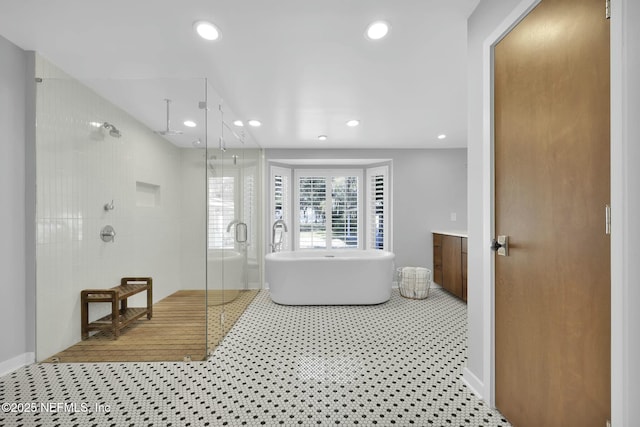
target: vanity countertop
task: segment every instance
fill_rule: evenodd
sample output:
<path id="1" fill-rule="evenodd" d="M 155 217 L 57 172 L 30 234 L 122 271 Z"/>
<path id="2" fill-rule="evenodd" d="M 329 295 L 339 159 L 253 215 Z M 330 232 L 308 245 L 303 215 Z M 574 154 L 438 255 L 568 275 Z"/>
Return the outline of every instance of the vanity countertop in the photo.
<path id="1" fill-rule="evenodd" d="M 465 230 L 432 230 L 432 233 L 439 234 L 447 235 L 466 238 L 468 237 L 467 231 Z"/>

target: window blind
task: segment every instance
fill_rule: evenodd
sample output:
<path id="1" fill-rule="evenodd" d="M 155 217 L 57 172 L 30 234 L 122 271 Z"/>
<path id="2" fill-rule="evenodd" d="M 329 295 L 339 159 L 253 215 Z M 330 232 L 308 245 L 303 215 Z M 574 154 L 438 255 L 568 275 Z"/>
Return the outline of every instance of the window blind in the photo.
<path id="1" fill-rule="evenodd" d="M 281 167 L 272 166 L 272 213 L 274 221 L 280 217 L 282 211 L 288 211 L 285 205 L 291 200 L 294 213 L 290 235 L 294 238 L 294 250 L 321 248 L 365 248 L 390 250 L 390 222 L 389 165 L 359 169 L 294 169 L 293 188 L 289 189 L 286 184 L 286 174 L 278 174 L 273 172 Z"/>
<path id="2" fill-rule="evenodd" d="M 302 249 L 319 248 L 326 248 L 327 244 L 327 220 L 325 210 L 327 200 L 326 183 L 326 178 L 321 176 L 301 176 L 298 181 L 299 219 L 298 242 L 298 247 Z"/>
<path id="3" fill-rule="evenodd" d="M 332 188 L 331 197 L 332 201 L 331 224 L 331 248 L 352 247 L 357 248 L 359 245 L 358 237 L 359 223 L 358 207 L 359 203 L 359 186 L 358 177 L 354 176 L 334 176 L 332 179 Z"/>
<path id="4" fill-rule="evenodd" d="M 234 177 L 208 177 L 208 225 L 207 236 L 209 249 L 229 249 L 234 248 L 234 234 L 225 232 L 227 225 L 234 219 L 235 211 L 235 207 L 234 203 L 235 181 Z"/>
<path id="5" fill-rule="evenodd" d="M 388 240 L 388 229 L 389 231 L 388 214 L 389 209 L 388 202 L 388 166 L 374 167 L 367 170 L 367 248 L 372 249 L 389 250 Z"/>
<path id="6" fill-rule="evenodd" d="M 292 225 L 290 221 L 291 203 L 292 198 L 291 181 L 291 169 L 273 166 L 271 168 L 271 203 L 270 228 L 276 220 L 283 220 L 289 229 L 287 233 L 283 232 L 282 228 L 278 229 L 274 239 L 279 242 L 282 238 L 281 250 L 290 250 L 290 235 L 293 230 L 291 229 Z M 274 237 L 270 233 L 270 238 Z"/>
<path id="7" fill-rule="evenodd" d="M 256 192 L 256 169 L 251 167 L 246 169 L 243 181 L 244 181 L 243 190 L 243 200 L 242 221 L 246 224 L 249 235 L 247 237 L 247 255 L 248 259 L 257 259 L 257 248 L 254 242 L 257 242 L 257 207 L 255 203 L 257 199 Z"/>

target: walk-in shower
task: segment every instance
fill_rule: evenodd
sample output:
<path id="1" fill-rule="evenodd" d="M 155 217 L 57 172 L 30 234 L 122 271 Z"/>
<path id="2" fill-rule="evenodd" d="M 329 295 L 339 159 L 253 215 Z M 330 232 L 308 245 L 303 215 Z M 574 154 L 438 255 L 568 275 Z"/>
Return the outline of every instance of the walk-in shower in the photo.
<path id="1" fill-rule="evenodd" d="M 261 226 L 262 152 L 251 140 L 239 141 L 226 129 L 228 151 L 220 151 L 217 142 L 222 133 L 221 112 L 214 108 L 223 101 L 203 79 L 76 80 L 36 54 L 37 69 L 45 82 L 37 87 L 35 145 L 38 212 L 35 219 L 37 270 L 36 297 L 36 358 L 37 362 L 152 361 L 204 360 L 214 350 L 262 286 L 263 247 Z M 139 319 L 120 331 L 117 340 L 107 331 L 96 332 L 83 341 L 81 291 L 91 288 L 113 292 L 123 277 L 153 277 L 153 318 Z M 111 305 L 93 303 L 86 313 L 88 324 L 112 315 Z M 127 308 L 148 307 L 144 293 L 131 296 Z M 100 231 L 109 224 L 117 230 L 116 239 L 104 243 Z M 180 117 L 188 117 L 200 124 L 197 129 L 182 129 Z M 229 222 L 235 218 L 248 226 L 235 229 L 227 230 Z M 155 109 L 157 113 L 135 117 L 148 109 Z M 73 266 L 73 275 L 64 274 L 68 266 Z M 203 98 L 212 108 L 201 107 Z M 140 346 L 150 350 L 140 353 Z M 184 130 L 183 136 L 172 136 Z"/>

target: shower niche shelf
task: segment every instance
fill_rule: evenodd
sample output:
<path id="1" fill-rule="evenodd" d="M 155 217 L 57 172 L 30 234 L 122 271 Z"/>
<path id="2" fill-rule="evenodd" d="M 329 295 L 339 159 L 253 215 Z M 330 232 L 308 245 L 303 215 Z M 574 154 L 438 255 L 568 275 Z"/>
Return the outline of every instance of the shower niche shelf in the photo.
<path id="1" fill-rule="evenodd" d="M 141 207 L 156 207 L 160 206 L 160 186 L 146 182 L 136 181 L 136 206 Z"/>
<path id="2" fill-rule="evenodd" d="M 121 285 L 107 289 L 88 289 L 81 291 L 81 334 L 82 340 L 88 339 L 90 331 L 110 331 L 115 340 L 119 337 L 121 330 L 132 322 L 146 315 L 149 321 L 152 316 L 152 277 L 126 277 L 121 279 Z M 111 314 L 89 323 L 89 303 L 111 303 Z M 146 307 L 128 307 L 128 298 L 142 292 L 146 292 Z"/>

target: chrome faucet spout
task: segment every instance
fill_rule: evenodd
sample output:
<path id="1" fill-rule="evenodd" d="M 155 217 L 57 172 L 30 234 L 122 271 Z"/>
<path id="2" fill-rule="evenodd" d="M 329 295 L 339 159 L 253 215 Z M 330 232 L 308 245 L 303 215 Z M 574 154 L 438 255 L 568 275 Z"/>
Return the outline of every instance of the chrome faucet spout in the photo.
<path id="1" fill-rule="evenodd" d="M 281 219 L 277 220 L 276 220 L 273 225 L 273 229 L 280 225 L 282 226 L 285 232 L 289 232 L 288 231 L 285 221 Z"/>
<path id="2" fill-rule="evenodd" d="M 276 252 L 280 250 L 282 246 L 284 238 L 284 232 L 289 232 L 286 223 L 281 219 L 277 219 L 273 224 L 272 229 L 272 233 L 271 248 L 272 252 Z M 276 232 L 277 228 L 280 228 L 284 231 L 280 233 L 280 237 L 278 242 L 275 241 L 276 237 Z"/>

